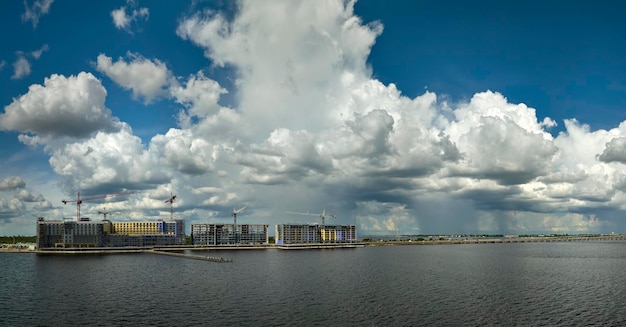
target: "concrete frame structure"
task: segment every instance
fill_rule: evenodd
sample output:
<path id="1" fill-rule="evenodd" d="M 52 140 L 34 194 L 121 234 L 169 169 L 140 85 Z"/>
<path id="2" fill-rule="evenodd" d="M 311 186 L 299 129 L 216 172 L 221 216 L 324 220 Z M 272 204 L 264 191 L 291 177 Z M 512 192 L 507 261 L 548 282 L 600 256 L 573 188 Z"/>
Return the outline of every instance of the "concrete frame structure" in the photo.
<path id="1" fill-rule="evenodd" d="M 107 247 L 148 246 L 173 245 L 181 245 L 185 243 L 184 224 L 183 220 L 149 222 L 112 222 L 108 220 L 98 221 L 81 220 L 77 222 L 73 220 L 58 221 L 47 221 L 40 217 L 37 222 L 37 245 L 38 249 L 51 248 Z"/>
<path id="2" fill-rule="evenodd" d="M 210 246 L 223 245 L 246 244 L 269 244 L 268 231 L 268 225 L 256 224 L 252 224 L 236 225 L 236 230 L 233 224 L 191 224 L 191 245 L 206 245 Z"/>
<path id="3" fill-rule="evenodd" d="M 356 225 L 329 225 L 307 224 L 280 224 L 276 226 L 276 245 L 293 244 L 334 244 L 357 243 Z"/>
<path id="4" fill-rule="evenodd" d="M 99 222 L 81 221 L 77 222 L 72 220 L 60 221 L 49 221 L 39 218 L 37 228 L 37 248 L 56 247 L 67 247 L 68 245 L 72 247 L 100 247 L 104 245 L 104 224 Z"/>
<path id="5" fill-rule="evenodd" d="M 111 234 L 134 236 L 151 236 L 152 239 L 158 239 L 160 238 L 155 236 L 174 236 L 174 244 L 184 244 L 185 239 L 184 228 L 184 220 L 179 220 L 167 221 L 159 220 L 155 222 L 111 222 Z M 159 237 L 164 240 L 168 238 Z M 153 243 L 149 241 L 148 243 Z"/>

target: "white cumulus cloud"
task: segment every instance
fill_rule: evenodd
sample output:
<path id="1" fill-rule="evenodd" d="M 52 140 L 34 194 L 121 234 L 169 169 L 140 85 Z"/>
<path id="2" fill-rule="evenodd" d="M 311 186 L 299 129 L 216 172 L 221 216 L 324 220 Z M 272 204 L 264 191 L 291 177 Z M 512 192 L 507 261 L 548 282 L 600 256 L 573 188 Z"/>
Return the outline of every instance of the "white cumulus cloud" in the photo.
<path id="1" fill-rule="evenodd" d="M 4 113 L 0 114 L 0 129 L 6 131 L 12 130 L 24 133 L 21 138 L 23 142 L 33 145 L 55 138 L 61 137 L 84 138 L 97 131 L 102 130 L 112 131 L 118 129 L 116 118 L 111 116 L 111 111 L 104 106 L 106 91 L 98 79 L 89 73 L 82 72 L 77 75 L 67 77 L 55 74 L 45 79 L 43 85 L 35 84 L 31 85 L 28 92 L 16 99 L 4 108 Z"/>
<path id="2" fill-rule="evenodd" d="M 27 56 L 37 60 L 40 58 L 43 53 L 49 50 L 49 46 L 45 43 L 40 49 L 27 53 L 20 51 L 17 52 L 17 60 L 13 63 L 14 73 L 11 78 L 14 79 L 20 79 L 27 76 L 31 74 L 31 62 L 27 58 Z M 1 64 L 0 69 L 5 65 Z"/>
<path id="3" fill-rule="evenodd" d="M 14 74 L 10 77 L 13 79 L 20 79 L 31 74 L 31 65 L 29 61 L 23 56 L 18 56 L 18 57 L 14 63 L 13 62 Z"/>
<path id="4" fill-rule="evenodd" d="M 25 186 L 25 182 L 18 176 L 9 176 L 0 181 L 0 191 L 12 190 L 24 188 Z"/>
<path id="5" fill-rule="evenodd" d="M 109 192 L 116 192 L 120 189 L 143 189 L 163 183 L 167 183 L 171 176 L 159 166 L 159 159 L 152 157 L 150 153 L 144 149 L 140 139 L 132 134 L 129 128 L 125 125 L 119 132 L 99 132 L 92 138 L 67 144 L 54 150 L 50 159 L 50 164 L 55 173 L 61 177 L 61 183 L 65 191 L 74 192 L 81 190 L 105 190 Z"/>
<path id="6" fill-rule="evenodd" d="M 228 92 L 215 81 L 206 77 L 201 71 L 194 75 L 190 76 L 186 82 L 182 85 L 177 82 L 170 86 L 170 93 L 177 103 L 181 104 L 186 108 L 179 117 L 179 121 L 182 126 L 190 127 L 192 118 L 198 118 L 202 119 L 219 111 L 221 107 L 218 103 L 220 95 Z"/>
<path id="7" fill-rule="evenodd" d="M 448 103 L 446 95 L 429 92 L 413 97 L 406 96 L 393 83 L 385 84 L 375 78 L 366 60 L 383 28 L 379 22 L 365 23 L 353 13 L 354 1 L 242 1 L 233 16 L 207 10 L 181 18 L 176 33 L 202 49 L 211 68 L 185 77 L 174 77 L 162 59 L 147 59 L 136 53 L 116 60 L 100 53 L 95 68 L 148 104 L 162 98 L 178 109 L 178 125 L 144 143 L 126 123 L 118 122 L 104 105 L 107 90 L 89 72 L 69 77 L 53 75 L 11 103 L 0 116 L 0 129 L 20 131 L 23 143 L 46 143 L 51 165 L 65 192 L 109 193 L 124 189 L 147 190 L 113 206 L 115 210 L 127 210 L 131 219 L 170 215 L 164 201 L 171 193 L 177 194 L 176 213 L 192 222 L 229 218 L 231 208 L 251 204 L 241 218 L 249 214 L 268 224 L 286 222 L 285 211 L 333 212 L 339 223 L 357 223 L 362 230 L 383 233 L 436 233 L 446 228 L 460 232 L 555 231 L 596 231 L 610 228 L 626 207 L 626 172 L 626 123 L 609 130 L 595 130 L 573 119 L 563 121 L 564 131 L 554 136 L 548 130 L 557 124 L 551 117 L 537 117 L 537 111 L 523 103 L 511 103 L 504 94 L 487 90 L 475 94 L 466 101 Z M 231 90 L 208 75 L 221 67 L 234 70 L 236 79 Z M 136 14 L 126 10 L 112 15 L 121 28 L 128 25 Z M 220 97 L 229 92 L 234 96 L 232 108 L 220 104 Z M 19 189 L 20 182 L 8 179 L 5 187 Z M 7 201 L 3 205 L 18 210 L 23 204 Z M 41 200 L 29 191 L 20 196 L 25 199 Z M 34 202 L 45 208 L 45 201 Z"/>
<path id="8" fill-rule="evenodd" d="M 113 62 L 112 58 L 101 53 L 97 58 L 97 69 L 105 74 L 123 88 L 131 90 L 135 98 L 143 97 L 146 104 L 151 102 L 155 99 L 166 94 L 168 84 L 171 77 L 171 73 L 163 62 L 156 60 L 150 60 L 129 52 L 128 56 L 131 61 L 127 62 L 122 58 L 119 58 L 117 62 Z"/>
<path id="9" fill-rule="evenodd" d="M 49 48 L 48 44 L 44 44 L 41 48 L 32 52 L 31 51 L 31 55 L 35 60 L 39 59 L 43 53 L 49 50 Z"/>
<path id="10" fill-rule="evenodd" d="M 136 4 L 132 1 L 127 1 L 127 5 L 111 11 L 111 17 L 112 17 L 114 26 L 118 29 L 125 30 L 130 32 L 130 28 L 132 23 L 137 21 L 140 19 L 148 20 L 149 16 L 149 9 L 145 7 L 135 8 Z"/>
<path id="11" fill-rule="evenodd" d="M 321 126 L 335 121 L 337 114 L 334 107 L 328 105 L 344 94 L 347 89 L 342 84 L 344 74 L 352 75 L 351 81 L 360 81 L 368 72 L 366 60 L 375 39 L 382 31 L 382 25 L 375 23 L 363 25 L 358 17 L 353 15 L 353 3 L 325 2 L 323 11 L 318 7 L 321 3 L 311 2 L 279 2 L 257 3 L 253 1 L 241 2 L 239 14 L 231 22 L 219 13 L 205 13 L 193 15 L 180 23 L 177 31 L 178 35 L 205 49 L 205 55 L 217 66 L 231 65 L 237 69 L 240 77 L 237 82 L 239 99 L 239 110 L 254 121 L 257 130 L 267 133 L 278 127 L 319 131 Z"/>
<path id="12" fill-rule="evenodd" d="M 26 0 L 24 1 L 25 11 L 21 16 L 22 22 L 26 22 L 30 21 L 32 23 L 33 29 L 36 29 L 38 25 L 40 17 L 48 13 L 53 2 L 53 0 L 37 0 L 33 1 L 31 7 Z"/>

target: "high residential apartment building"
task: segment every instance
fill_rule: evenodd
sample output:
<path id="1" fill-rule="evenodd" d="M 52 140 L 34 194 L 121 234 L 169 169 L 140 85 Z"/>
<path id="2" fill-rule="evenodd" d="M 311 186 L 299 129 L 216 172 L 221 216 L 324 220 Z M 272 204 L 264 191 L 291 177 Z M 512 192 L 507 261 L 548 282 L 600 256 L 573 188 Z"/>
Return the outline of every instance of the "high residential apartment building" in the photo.
<path id="1" fill-rule="evenodd" d="M 191 244 L 196 245 L 212 246 L 219 245 L 246 244 L 269 244 L 268 231 L 268 225 L 258 224 L 244 224 L 240 225 L 228 224 L 214 224 L 209 223 L 205 224 L 191 224 Z"/>
<path id="2" fill-rule="evenodd" d="M 183 220 L 147 222 L 112 222 L 108 220 L 98 221 L 83 220 L 79 221 L 67 220 L 46 220 L 40 217 L 37 222 L 37 245 L 38 249 L 55 248 L 98 247 L 156 246 L 161 245 L 181 245 L 185 243 L 185 229 Z"/>
<path id="3" fill-rule="evenodd" d="M 342 243 L 357 243 L 357 234 L 355 225 L 329 225 L 307 224 L 280 224 L 276 226 L 276 245 L 295 244 L 306 244 L 333 243 L 337 244 Z"/>

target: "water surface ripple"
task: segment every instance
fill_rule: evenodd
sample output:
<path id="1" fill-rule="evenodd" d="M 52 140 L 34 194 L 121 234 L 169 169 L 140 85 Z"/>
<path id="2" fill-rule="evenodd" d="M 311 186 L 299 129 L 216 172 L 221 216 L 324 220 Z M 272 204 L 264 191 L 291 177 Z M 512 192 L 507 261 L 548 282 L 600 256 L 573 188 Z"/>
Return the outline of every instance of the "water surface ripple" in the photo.
<path id="1" fill-rule="evenodd" d="M 210 252 L 205 254 L 233 258 L 233 263 L 216 263 L 149 254 L 82 256 L 37 256 L 33 254 L 0 254 L 3 269 L 0 275 L 0 326 L 63 326 L 74 325 L 107 326 L 147 325 L 156 326 L 423 326 L 581 326 L 585 325 L 626 326 L 626 242 L 573 242 L 569 243 L 538 243 L 368 247 L 355 249 L 295 251 L 263 250 Z"/>

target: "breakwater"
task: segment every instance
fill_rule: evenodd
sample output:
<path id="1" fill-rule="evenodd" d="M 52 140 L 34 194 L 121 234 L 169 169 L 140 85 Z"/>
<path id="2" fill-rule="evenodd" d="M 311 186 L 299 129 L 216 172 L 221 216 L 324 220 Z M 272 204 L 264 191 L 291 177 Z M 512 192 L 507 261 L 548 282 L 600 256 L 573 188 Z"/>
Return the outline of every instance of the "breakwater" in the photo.
<path id="1" fill-rule="evenodd" d="M 190 259 L 217 262 L 232 262 L 232 259 L 222 257 L 197 255 L 174 252 L 171 251 L 181 251 L 180 249 L 172 250 L 162 250 L 146 247 L 138 247 L 136 248 L 74 248 L 52 249 L 44 249 L 35 251 L 33 252 L 39 255 L 93 255 L 116 254 L 148 253 L 173 256 Z"/>
<path id="2" fill-rule="evenodd" d="M 190 259 L 215 262 L 223 263 L 228 262 L 232 262 L 232 258 L 217 257 L 213 256 L 209 256 L 195 255 L 182 253 L 163 251 L 153 250 L 149 250 L 151 251 L 144 251 L 147 253 L 151 253 L 155 254 L 172 256 Z"/>

